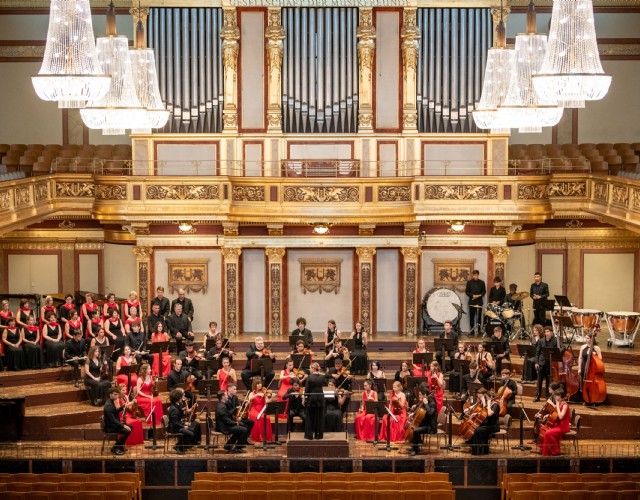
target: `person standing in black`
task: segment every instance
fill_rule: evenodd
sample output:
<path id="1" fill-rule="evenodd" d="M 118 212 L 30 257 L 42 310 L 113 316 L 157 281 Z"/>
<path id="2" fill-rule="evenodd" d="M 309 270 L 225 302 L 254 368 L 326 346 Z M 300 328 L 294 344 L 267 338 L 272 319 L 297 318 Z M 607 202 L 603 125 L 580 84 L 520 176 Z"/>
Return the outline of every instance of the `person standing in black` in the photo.
<path id="1" fill-rule="evenodd" d="M 107 400 L 104 405 L 103 411 L 104 427 L 106 433 L 118 433 L 115 445 L 111 448 L 111 452 L 115 455 L 122 455 L 126 452 L 124 445 L 131 431 L 129 426 L 122 423 L 120 413 L 125 409 L 124 405 L 118 407 L 115 402 L 119 397 L 119 389 L 113 386 L 109 391 Z"/>
<path id="2" fill-rule="evenodd" d="M 287 427 L 290 432 L 293 427 L 293 418 L 298 417 L 302 419 L 303 428 L 304 428 L 305 418 L 305 409 L 302 401 L 302 397 L 300 385 L 300 381 L 297 379 L 293 379 L 292 385 L 283 396 L 283 400 L 288 402 L 288 406 L 287 410 L 288 416 Z"/>
<path id="3" fill-rule="evenodd" d="M 185 297 L 185 289 L 178 289 L 178 298 L 173 300 L 171 303 L 171 310 L 175 312 L 176 305 L 181 305 L 183 313 L 187 316 L 190 322 L 194 321 L 193 320 L 194 314 L 194 307 L 191 299 Z"/>
<path id="4" fill-rule="evenodd" d="M 253 372 L 251 368 L 251 363 L 253 359 L 260 359 L 268 356 L 273 361 L 275 361 L 275 354 L 269 351 L 268 354 L 265 350 L 264 339 L 261 337 L 257 337 L 254 344 L 250 345 L 246 353 L 247 363 L 244 370 L 241 373 L 241 377 L 246 388 L 249 389 L 252 387 L 252 383 L 251 379 L 254 374 L 258 374 L 261 372 Z M 271 370 L 265 373 L 265 379 L 262 387 L 269 387 L 275 375 L 272 367 Z"/>
<path id="5" fill-rule="evenodd" d="M 544 336 L 538 342 L 536 346 L 536 360 L 535 367 L 537 371 L 537 390 L 533 402 L 539 402 L 542 389 L 542 382 L 545 381 L 546 395 L 547 399 L 549 397 L 550 371 L 550 360 L 545 357 L 544 348 L 559 348 L 558 339 L 553 334 L 552 327 L 544 326 Z"/>
<path id="6" fill-rule="evenodd" d="M 439 339 L 453 339 L 453 344 L 454 348 L 446 352 L 450 360 L 454 358 L 453 357 L 458 345 L 458 335 L 452 327 L 452 321 L 446 320 L 444 323 L 444 331 L 440 335 Z M 451 366 L 448 370 L 444 364 L 441 350 L 438 350 L 435 355 L 438 362 L 445 372 L 451 370 Z"/>
<path id="7" fill-rule="evenodd" d="M 157 290 L 157 296 L 152 300 L 152 304 L 159 304 L 159 312 L 165 319 L 168 318 L 171 313 L 171 307 L 169 299 L 164 296 L 164 287 L 158 285 Z M 149 332 L 155 331 L 155 322 L 152 328 L 148 329 Z"/>
<path id="8" fill-rule="evenodd" d="M 305 317 L 299 317 L 296 321 L 297 328 L 292 331 L 291 336 L 301 336 L 305 341 L 305 347 L 310 347 L 313 343 L 313 339 L 312 332 L 305 327 L 307 323 Z"/>
<path id="9" fill-rule="evenodd" d="M 506 296 L 506 291 L 502 283 L 502 279 L 498 276 L 493 279 L 493 285 L 489 292 L 488 303 L 490 303 L 501 306 L 505 302 Z"/>
<path id="10" fill-rule="evenodd" d="M 493 334 L 491 337 L 491 342 L 500 342 L 502 349 L 502 353 L 493 355 L 495 361 L 496 367 L 495 369 L 496 373 L 500 373 L 502 370 L 502 362 L 504 358 L 510 363 L 510 347 L 508 337 L 504 334 L 502 326 L 498 325 L 493 328 Z"/>
<path id="11" fill-rule="evenodd" d="M 126 337 L 125 342 L 131 349 L 132 353 L 135 357 L 136 363 L 141 364 L 145 362 L 152 366 L 154 360 L 152 355 L 148 351 L 147 340 L 147 336 L 141 329 L 140 321 L 134 321 L 131 325 L 130 330 Z"/>
<path id="12" fill-rule="evenodd" d="M 469 373 L 464 374 L 462 380 L 461 386 L 460 388 L 461 400 L 464 404 L 471 396 L 475 396 L 469 394 L 469 387 L 471 383 L 479 383 L 480 381 L 478 377 L 479 375 L 478 365 L 476 361 L 472 361 L 469 365 Z"/>
<path id="13" fill-rule="evenodd" d="M 178 353 L 182 352 L 184 342 L 188 340 L 193 341 L 195 337 L 192 330 L 192 326 L 190 318 L 185 314 L 183 312 L 183 308 L 181 304 L 176 304 L 173 310 L 173 314 L 170 315 L 167 321 L 169 326 L 169 333 L 176 341 L 176 348 Z"/>
<path id="14" fill-rule="evenodd" d="M 422 436 L 426 434 L 437 435 L 437 402 L 429 389 L 427 384 L 423 382 L 418 386 L 419 396 L 419 402 L 412 411 L 413 415 L 421 408 L 426 412 L 418 427 L 413 430 L 412 446 L 409 455 L 414 456 L 420 453 L 420 445 L 422 441 Z"/>
<path id="15" fill-rule="evenodd" d="M 151 312 L 147 317 L 147 332 L 151 335 L 152 333 L 157 331 L 157 324 L 161 323 L 163 327 L 163 332 L 168 330 L 166 319 L 164 315 L 160 311 L 161 306 L 160 303 L 154 301 L 152 304 L 152 308 Z M 168 299 L 167 301 L 167 307 L 169 306 Z"/>
<path id="16" fill-rule="evenodd" d="M 470 330 L 479 326 L 482 316 L 483 299 L 486 292 L 486 286 L 484 281 L 479 279 L 479 270 L 474 270 L 472 274 L 472 279 L 467 281 L 465 292 L 468 298 Z M 479 333 L 476 328 L 475 333 Z"/>
<path id="17" fill-rule="evenodd" d="M 476 429 L 472 437 L 467 442 L 471 447 L 471 451 L 472 455 L 484 455 L 489 454 L 489 442 L 490 436 L 500 430 L 499 420 L 500 408 L 498 403 L 492 400 L 485 388 L 480 388 L 477 393 L 482 408 L 486 409 L 487 413 L 487 417 Z"/>
<path id="18" fill-rule="evenodd" d="M 86 342 L 82 337 L 82 331 L 74 328 L 72 338 L 67 341 L 65 345 L 64 358 L 66 364 L 73 367 L 73 373 L 74 385 L 78 386 L 79 380 L 80 367 L 85 363 Z"/>
<path id="19" fill-rule="evenodd" d="M 540 272 L 536 272 L 534 275 L 534 283 L 531 284 L 530 289 L 530 295 L 533 300 L 534 318 L 533 323 L 544 325 L 546 324 L 546 314 L 545 303 L 549 296 L 549 289 L 548 284 L 544 283 Z"/>
<path id="20" fill-rule="evenodd" d="M 187 448 L 199 444 L 201 439 L 201 430 L 199 422 L 195 420 L 189 420 L 185 421 L 185 409 L 186 397 L 183 389 L 178 388 L 171 391 L 169 398 L 171 403 L 168 410 L 168 417 L 169 421 L 167 430 L 172 433 L 181 434 L 177 444 L 173 449 L 179 454 L 184 454 Z M 189 407 L 188 411 L 192 410 Z"/>
<path id="21" fill-rule="evenodd" d="M 218 391 L 217 395 L 218 401 L 215 412 L 216 416 L 216 430 L 221 433 L 230 436 L 224 447 L 229 453 L 247 453 L 243 448 L 248 444 L 247 439 L 249 435 L 249 430 L 245 426 L 238 423 L 234 420 L 233 415 L 228 406 L 228 394 L 224 391 Z"/>
<path id="22" fill-rule="evenodd" d="M 323 439 L 325 421 L 325 402 L 323 388 L 325 380 L 324 376 L 320 374 L 320 367 L 317 362 L 313 362 L 310 367 L 311 373 L 307 379 L 305 385 L 305 405 L 306 409 L 305 424 L 305 439 Z"/>

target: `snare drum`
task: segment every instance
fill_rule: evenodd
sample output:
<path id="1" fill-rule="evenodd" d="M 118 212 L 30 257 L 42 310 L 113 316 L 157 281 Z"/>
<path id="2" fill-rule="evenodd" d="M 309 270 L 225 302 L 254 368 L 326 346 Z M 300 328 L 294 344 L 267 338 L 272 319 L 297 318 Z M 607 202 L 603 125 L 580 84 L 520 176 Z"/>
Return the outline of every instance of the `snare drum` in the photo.
<path id="1" fill-rule="evenodd" d="M 502 313 L 501 311 L 502 316 L 506 319 L 509 319 L 513 317 L 516 313 L 516 311 L 509 305 L 507 306 L 503 306 Z"/>
<path id="2" fill-rule="evenodd" d="M 599 323 L 603 315 L 602 311 L 593 309 L 575 309 L 571 314 L 572 321 L 576 326 L 580 325 L 584 330 L 593 330 Z"/>
<path id="3" fill-rule="evenodd" d="M 489 303 L 485 312 L 486 316 L 492 319 L 494 319 L 498 318 L 499 314 L 501 313 L 501 309 L 500 305 L 491 303 Z"/>

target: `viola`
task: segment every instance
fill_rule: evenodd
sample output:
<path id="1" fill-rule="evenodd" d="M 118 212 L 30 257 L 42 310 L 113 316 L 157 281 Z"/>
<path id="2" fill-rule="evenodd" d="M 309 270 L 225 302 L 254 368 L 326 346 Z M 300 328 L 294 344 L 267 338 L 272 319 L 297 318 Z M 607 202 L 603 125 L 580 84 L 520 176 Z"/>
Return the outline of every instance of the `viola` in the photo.
<path id="1" fill-rule="evenodd" d="M 306 374 L 303 369 L 293 368 L 292 373 L 300 380 L 304 379 L 306 375 Z"/>
<path id="2" fill-rule="evenodd" d="M 185 386 L 185 391 L 194 392 L 196 391 L 195 384 L 196 378 L 194 375 L 190 375 L 186 377 Z"/>
<path id="3" fill-rule="evenodd" d="M 603 377 L 605 370 L 605 366 L 603 362 L 594 351 L 594 343 L 596 335 L 595 332 L 591 341 L 591 345 L 588 349 L 586 365 L 583 368 L 583 375 L 582 388 L 583 400 L 587 403 L 601 403 L 607 398 L 607 389 Z"/>

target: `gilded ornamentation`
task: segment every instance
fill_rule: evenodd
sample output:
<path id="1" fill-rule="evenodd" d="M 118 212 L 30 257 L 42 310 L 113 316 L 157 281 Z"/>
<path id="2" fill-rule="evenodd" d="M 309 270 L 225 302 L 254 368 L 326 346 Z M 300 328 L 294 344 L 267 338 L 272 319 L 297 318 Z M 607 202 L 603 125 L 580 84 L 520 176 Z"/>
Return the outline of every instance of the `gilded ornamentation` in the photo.
<path id="1" fill-rule="evenodd" d="M 30 194 L 29 187 L 23 186 L 19 186 L 14 189 L 14 193 L 16 208 L 19 208 L 29 204 L 31 199 Z"/>
<path id="2" fill-rule="evenodd" d="M 584 224 L 584 223 L 576 219 L 572 219 L 566 223 L 566 227 L 569 228 L 574 229 L 581 228 Z"/>
<path id="3" fill-rule="evenodd" d="M 11 204 L 11 200 L 10 191 L 8 190 L 3 190 L 1 191 L 0 192 L 0 210 L 5 210 L 10 208 Z"/>
<path id="4" fill-rule="evenodd" d="M 139 261 L 138 264 L 138 282 L 137 287 L 139 295 L 140 307 L 140 314 L 143 318 L 147 313 L 147 305 L 149 301 L 149 261 Z"/>
<path id="5" fill-rule="evenodd" d="M 608 241 L 571 241 L 567 243 L 567 249 L 609 249 L 632 248 L 636 249 L 640 247 L 640 241 L 626 240 L 612 240 Z"/>
<path id="6" fill-rule="evenodd" d="M 450 199 L 454 200 L 488 200 L 497 199 L 497 185 L 425 185 L 425 200 L 432 200 Z"/>
<path id="7" fill-rule="evenodd" d="M 96 199 L 101 200 L 127 200 L 127 188 L 126 184 L 119 184 L 117 185 L 96 185 Z"/>
<path id="8" fill-rule="evenodd" d="M 546 185 L 528 184 L 518 184 L 518 199 L 523 200 L 529 200 L 546 199 L 548 198 L 547 187 Z"/>
<path id="9" fill-rule="evenodd" d="M 492 233 L 495 235 L 505 235 L 507 236 L 512 234 L 517 231 L 522 229 L 522 225 L 514 225 L 509 223 L 505 224 L 500 222 L 494 222 L 493 224 Z"/>
<path id="10" fill-rule="evenodd" d="M 76 242 L 74 246 L 75 250 L 104 250 L 104 243 L 100 242 Z"/>
<path id="11" fill-rule="evenodd" d="M 501 18 L 506 22 L 508 16 L 511 10 L 509 6 L 504 7 L 500 7 L 496 6 L 497 7 L 491 7 L 491 13 L 494 25 L 496 25 L 500 22 Z"/>
<path id="12" fill-rule="evenodd" d="M 237 24 L 236 8 L 223 8 L 223 25 L 220 36 L 222 40 L 222 52 L 224 72 L 224 97 L 223 120 L 224 130 L 237 129 L 238 124 L 237 109 L 237 65 L 239 49 L 240 30 Z"/>
<path id="13" fill-rule="evenodd" d="M 606 203 L 608 198 L 608 185 L 604 183 L 595 182 L 593 185 L 593 196 L 594 200 L 602 201 Z"/>
<path id="14" fill-rule="evenodd" d="M 232 195 L 232 200 L 242 202 L 265 202 L 265 188 L 262 186 L 233 186 Z"/>
<path id="15" fill-rule="evenodd" d="M 372 247 L 356 247 L 356 254 L 358 255 L 360 262 L 372 262 L 374 256 L 376 252 L 376 248 Z"/>
<path id="16" fill-rule="evenodd" d="M 49 186 L 48 182 L 38 183 L 34 184 L 34 201 L 37 202 L 43 200 L 49 199 Z"/>
<path id="17" fill-rule="evenodd" d="M 95 186 L 93 183 L 83 182 L 71 182 L 55 181 L 56 193 L 56 197 L 67 198 L 65 197 L 78 198 L 90 198 L 94 197 L 95 190 Z"/>
<path id="18" fill-rule="evenodd" d="M 409 186 L 380 186 L 378 189 L 378 200 L 382 202 L 411 201 L 411 194 Z"/>
<path id="19" fill-rule="evenodd" d="M 0 248 L 4 250 L 37 250 L 35 251 L 44 250 L 74 250 L 74 243 L 58 242 L 39 242 L 35 243 L 27 242 L 13 242 L 11 243 L 6 243 L 0 244 Z"/>
<path id="20" fill-rule="evenodd" d="M 271 112 L 271 110 L 268 114 L 268 125 L 271 127 L 276 127 L 276 128 L 280 127 L 280 126 L 282 122 L 282 116 L 280 112 Z"/>
<path id="21" fill-rule="evenodd" d="M 373 24 L 373 14 L 371 8 L 359 8 L 359 24 L 356 31 L 359 71 L 359 109 L 358 124 L 360 128 L 368 129 L 372 128 L 373 83 L 372 85 L 373 65 L 375 53 L 375 42 L 376 36 Z"/>
<path id="22" fill-rule="evenodd" d="M 373 115 L 370 113 L 366 113 L 360 112 L 358 116 L 358 121 L 359 127 L 362 127 L 371 128 L 372 126 Z"/>
<path id="23" fill-rule="evenodd" d="M 229 247 L 225 247 L 227 248 L 222 248 L 222 254 L 225 262 L 228 263 L 235 262 L 239 262 L 239 258 L 242 252 L 242 248 Z"/>
<path id="24" fill-rule="evenodd" d="M 420 255 L 421 251 L 422 250 L 418 247 L 402 247 L 401 250 L 402 255 L 403 254 L 405 262 L 406 261 L 417 261 Z"/>
<path id="25" fill-rule="evenodd" d="M 431 260 L 434 267 L 434 287 L 445 287 L 453 289 L 459 292 L 464 292 L 467 282 L 470 278 L 475 267 L 476 259 L 462 259 L 458 258 L 452 259 L 435 258 Z"/>
<path id="26" fill-rule="evenodd" d="M 412 335 L 416 335 L 416 319 L 417 315 L 416 304 L 417 274 L 417 262 L 408 262 L 405 267 L 405 289 L 404 293 L 405 299 L 405 310 L 404 314 L 405 318 L 405 326 L 404 324 L 405 333 Z"/>
<path id="27" fill-rule="evenodd" d="M 373 236 L 374 234 L 375 229 L 376 225 L 374 224 L 359 224 L 358 231 L 359 236 Z"/>
<path id="28" fill-rule="evenodd" d="M 321 294 L 323 291 L 328 293 L 333 292 L 338 295 L 341 282 L 341 267 L 342 259 L 298 259 L 301 266 L 300 274 L 301 280 L 301 287 L 304 294 L 308 292 L 312 293 L 317 291 Z"/>
<path id="29" fill-rule="evenodd" d="M 505 266 L 503 262 L 495 262 L 494 267 L 494 275 L 495 277 L 499 277 L 502 279 L 504 278 L 505 270 Z"/>
<path id="30" fill-rule="evenodd" d="M 624 186 L 620 186 L 612 185 L 612 203 L 615 204 L 626 206 L 628 205 L 629 197 L 629 192 L 628 187 Z"/>
<path id="31" fill-rule="evenodd" d="M 286 253 L 286 248 L 266 248 L 265 253 L 267 257 L 269 262 L 282 262 L 283 258 Z"/>
<path id="32" fill-rule="evenodd" d="M 237 113 L 234 111 L 223 111 L 223 119 L 224 127 L 228 129 L 229 128 L 237 128 L 238 123 L 237 120 Z"/>
<path id="33" fill-rule="evenodd" d="M 586 182 L 582 181 L 576 181 L 572 182 L 549 182 L 549 197 L 581 197 L 586 196 Z"/>
<path id="34" fill-rule="evenodd" d="M 140 20 L 145 27 L 149 13 L 149 7 L 137 7 L 133 6 L 129 11 L 132 16 L 135 25 Z"/>
<path id="35" fill-rule="evenodd" d="M 284 225 L 282 224 L 267 224 L 267 228 L 269 236 L 283 236 L 284 234 Z"/>
<path id="36" fill-rule="evenodd" d="M 208 283 L 208 258 L 195 258 L 191 259 L 166 259 L 168 267 L 168 283 L 171 294 L 180 289 L 184 289 L 187 292 L 199 293 L 201 291 L 206 294 Z"/>
<path id="37" fill-rule="evenodd" d="M 503 246 L 498 247 L 491 247 L 490 252 L 496 262 L 506 262 L 507 259 L 510 253 L 510 248 Z"/>
<path id="38" fill-rule="evenodd" d="M 153 248 L 144 246 L 134 246 L 132 249 L 137 261 L 145 260 L 149 261 L 153 252 Z"/>
<path id="39" fill-rule="evenodd" d="M 0 46 L 0 58 L 37 58 L 42 59 L 44 56 L 45 46 L 21 45 L 17 45 L 13 46 Z"/>
<path id="40" fill-rule="evenodd" d="M 417 113 L 412 110 L 413 111 L 404 112 L 403 115 L 403 127 L 406 128 L 414 128 L 417 124 Z"/>
<path id="41" fill-rule="evenodd" d="M 631 202 L 632 208 L 636 209 L 640 209 L 640 189 L 632 189 L 632 197 Z"/>
<path id="42" fill-rule="evenodd" d="M 225 295 L 226 301 L 226 332 L 228 336 L 236 335 L 238 332 L 238 326 L 237 322 L 238 314 L 238 303 L 237 299 L 238 283 L 238 263 L 236 262 L 225 262 L 226 291 Z"/>
<path id="43" fill-rule="evenodd" d="M 372 274 L 372 263 L 368 261 L 363 263 L 361 259 L 360 270 L 360 321 L 365 331 L 370 331 L 371 319 Z"/>
<path id="44" fill-rule="evenodd" d="M 67 219 L 64 219 L 58 226 L 59 228 L 64 229 L 71 229 L 75 228 L 76 224 L 71 221 Z"/>
<path id="45" fill-rule="evenodd" d="M 287 202 L 316 202 L 320 203 L 335 202 L 359 202 L 359 189 L 355 187 L 325 186 L 307 187 L 302 187 L 286 186 L 284 190 L 284 200 Z"/>
<path id="46" fill-rule="evenodd" d="M 281 323 L 282 313 L 281 309 L 282 299 L 282 280 L 281 263 L 276 263 L 274 262 L 270 264 L 270 281 L 269 285 L 270 295 L 269 301 L 270 333 L 273 335 L 281 335 L 282 333 Z"/>
<path id="47" fill-rule="evenodd" d="M 224 236 L 238 236 L 239 232 L 238 227 L 238 223 L 234 222 L 223 222 L 223 230 Z M 229 250 L 229 258 L 232 257 L 231 253 L 237 249 L 232 248 L 227 250 Z M 226 259 L 227 255 L 223 250 L 223 256 L 224 254 Z"/>
<path id="48" fill-rule="evenodd" d="M 403 224 L 403 232 L 405 236 L 409 236 L 418 237 L 420 233 L 420 223 L 418 222 L 408 222 Z"/>
<path id="49" fill-rule="evenodd" d="M 206 185 L 170 185 L 152 184 L 146 186 L 146 197 L 150 200 L 200 200 L 205 199 L 210 200 L 219 199 L 220 195 L 218 186 Z"/>

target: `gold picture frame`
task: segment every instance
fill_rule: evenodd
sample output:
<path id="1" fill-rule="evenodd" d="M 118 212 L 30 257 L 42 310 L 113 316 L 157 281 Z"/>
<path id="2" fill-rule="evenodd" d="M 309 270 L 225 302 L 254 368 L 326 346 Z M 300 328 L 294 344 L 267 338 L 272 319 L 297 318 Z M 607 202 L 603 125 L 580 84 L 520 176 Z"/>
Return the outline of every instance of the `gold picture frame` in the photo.
<path id="1" fill-rule="evenodd" d="M 472 273 L 475 268 L 476 259 L 431 259 L 434 266 L 434 287 L 447 287 L 462 293 L 465 290 L 467 281 L 472 278 Z"/>
<path id="2" fill-rule="evenodd" d="M 168 285 L 171 294 L 182 288 L 186 292 L 197 293 L 201 292 L 206 295 L 208 284 L 208 263 L 210 259 L 206 258 L 200 259 L 166 259 L 168 267 Z"/>
<path id="3" fill-rule="evenodd" d="M 317 291 L 320 293 L 325 292 L 338 294 L 341 282 L 341 264 L 344 259 L 298 259 L 301 265 L 300 274 L 301 272 L 301 285 L 303 293 L 311 292 L 312 293 Z"/>

